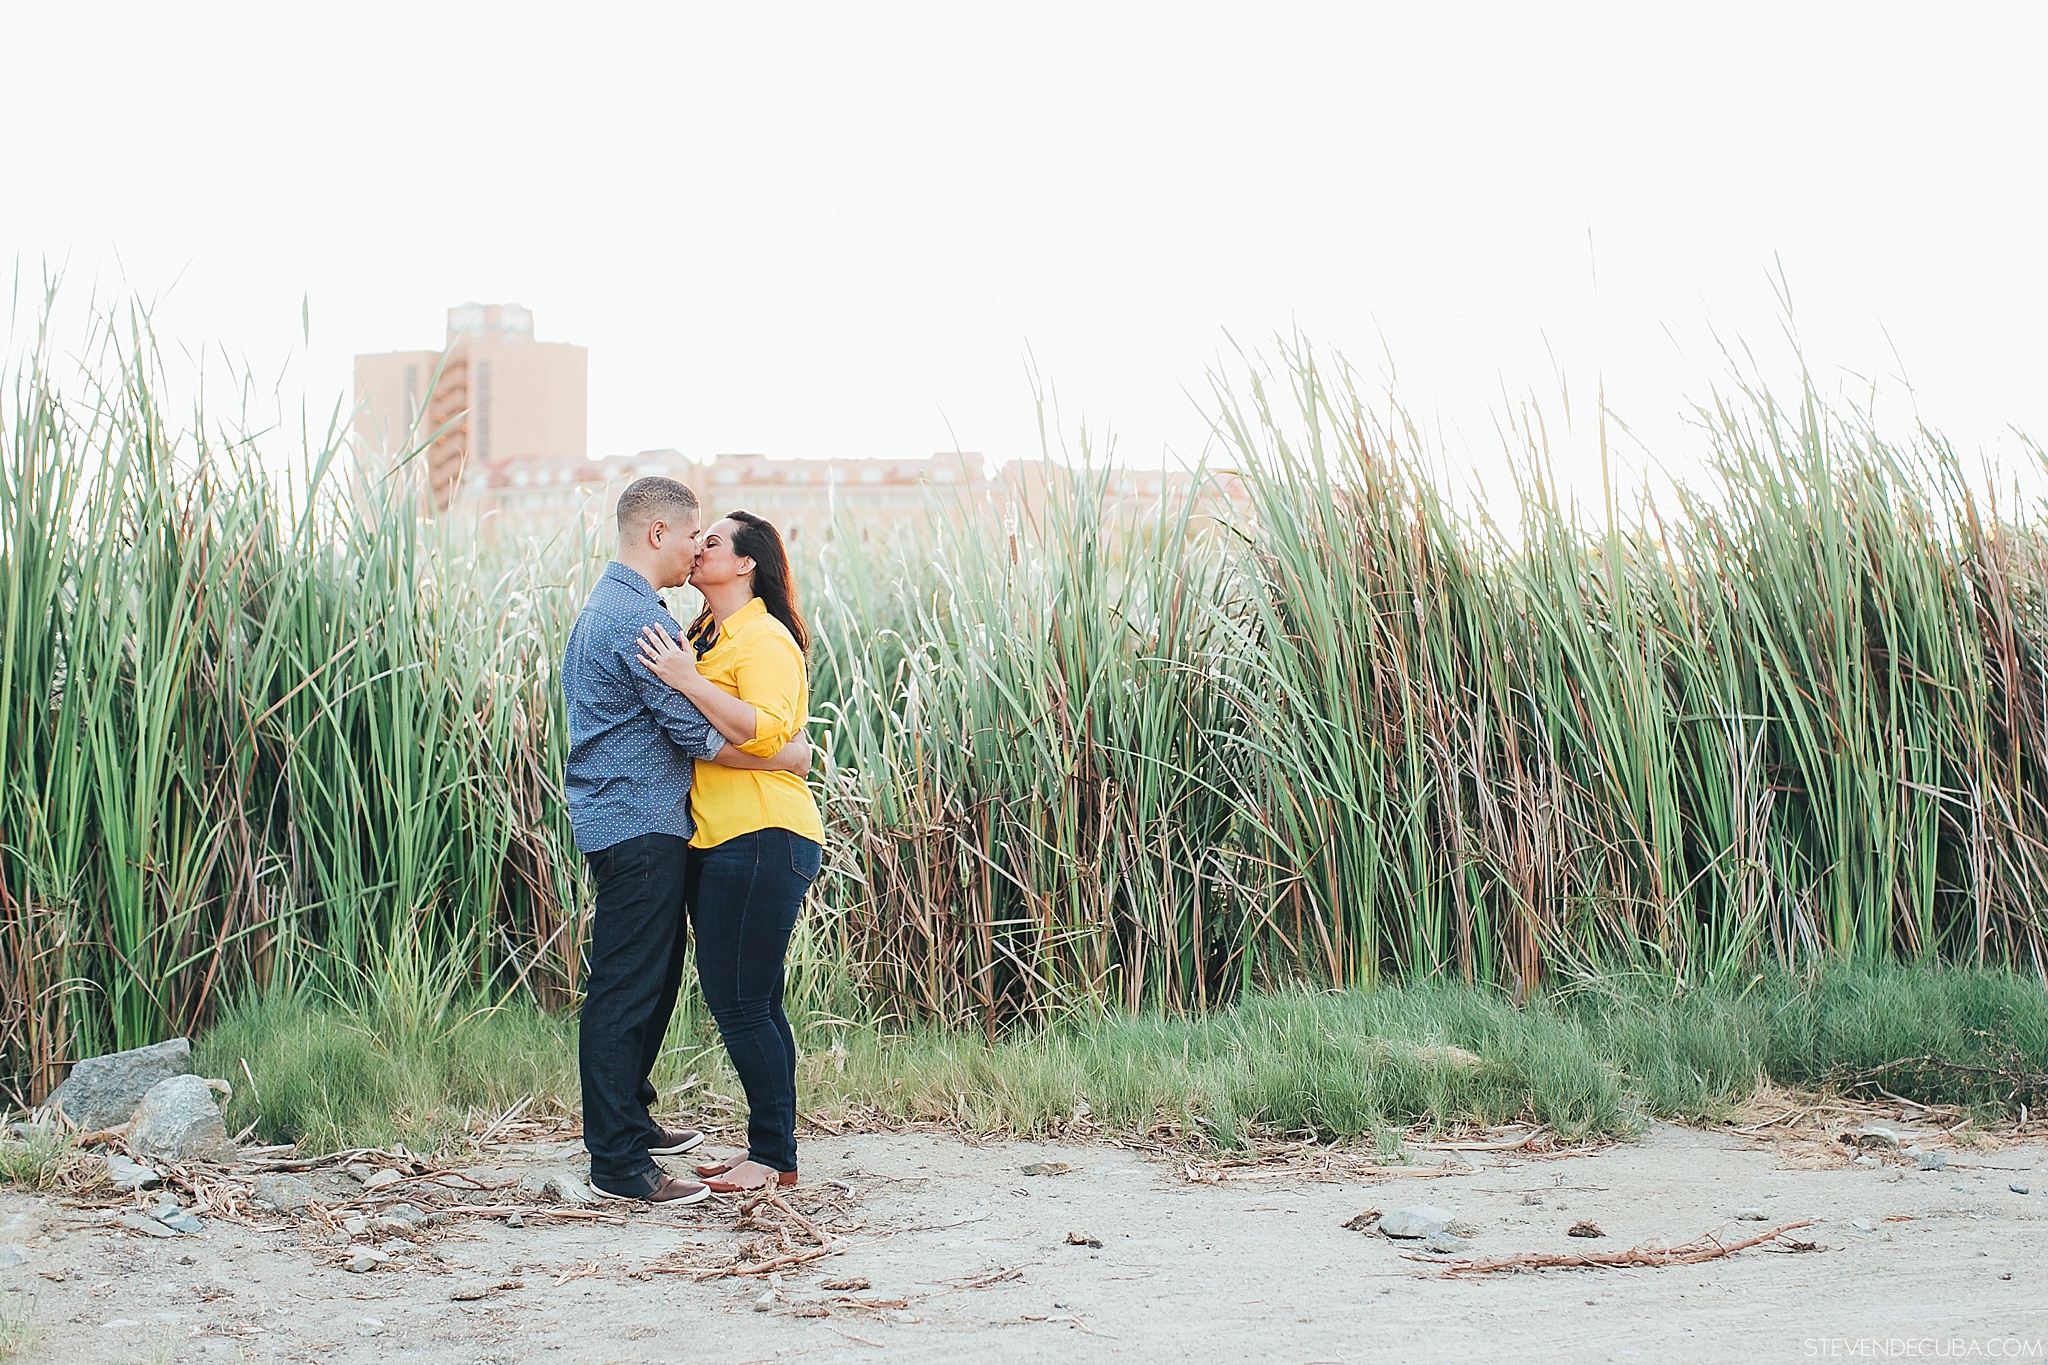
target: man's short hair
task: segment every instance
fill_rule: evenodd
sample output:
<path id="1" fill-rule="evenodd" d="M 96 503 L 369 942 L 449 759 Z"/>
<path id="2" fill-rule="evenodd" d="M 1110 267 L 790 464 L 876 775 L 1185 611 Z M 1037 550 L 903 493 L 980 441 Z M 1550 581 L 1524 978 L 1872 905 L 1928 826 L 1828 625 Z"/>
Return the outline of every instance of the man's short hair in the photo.
<path id="1" fill-rule="evenodd" d="M 658 475 L 636 479 L 621 493 L 616 510 L 617 529 L 622 537 L 638 533 L 655 520 L 667 518 L 681 519 L 698 510 L 699 502 L 693 490 L 676 480 Z"/>

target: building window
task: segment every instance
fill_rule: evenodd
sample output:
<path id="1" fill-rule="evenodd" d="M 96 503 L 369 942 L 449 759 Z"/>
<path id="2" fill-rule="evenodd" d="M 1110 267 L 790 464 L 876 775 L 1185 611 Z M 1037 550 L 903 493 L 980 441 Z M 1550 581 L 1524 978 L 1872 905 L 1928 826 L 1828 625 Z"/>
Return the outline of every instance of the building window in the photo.
<path id="1" fill-rule="evenodd" d="M 477 368 L 477 389 L 475 415 L 480 460 L 488 462 L 492 456 L 491 410 L 492 388 L 492 362 L 486 359 L 479 362 Z"/>

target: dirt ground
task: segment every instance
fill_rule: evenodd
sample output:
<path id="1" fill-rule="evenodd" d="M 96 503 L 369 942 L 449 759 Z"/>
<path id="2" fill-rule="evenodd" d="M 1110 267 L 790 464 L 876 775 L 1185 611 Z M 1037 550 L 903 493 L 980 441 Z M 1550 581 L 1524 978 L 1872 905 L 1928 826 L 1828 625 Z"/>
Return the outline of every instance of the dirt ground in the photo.
<path id="1" fill-rule="evenodd" d="M 704 1362 L 1135 1360 L 1345 1362 L 1372 1360 L 1792 1360 L 1947 1355 L 2026 1359 L 2048 1354 L 2048 1143 L 2026 1139 L 1965 1145 L 1900 1124 L 1900 1137 L 1941 1151 L 1946 1167 L 1923 1172 L 1913 1156 L 1882 1150 L 1862 1165 L 1826 1139 L 1824 1119 L 1806 1142 L 1660 1126 L 1640 1141 L 1569 1156 L 1514 1150 L 1423 1151 L 1409 1174 L 1376 1173 L 1356 1159 L 1307 1150 L 1233 1166 L 1098 1144 L 971 1143 L 944 1135 L 876 1133 L 805 1141 L 803 1185 L 781 1206 L 725 1200 L 663 1213 L 615 1204 L 573 1209 L 515 1192 L 518 1176 L 587 1170 L 576 1142 L 535 1141 L 488 1148 L 464 1176 L 421 1175 L 373 1196 L 333 1165 L 301 1173 L 337 1205 L 297 1219 L 254 1210 L 209 1219 L 203 1233 L 159 1239 L 113 1224 L 105 1196 L 0 1196 L 0 1241 L 27 1247 L 28 1263 L 0 1270 L 0 1312 L 32 1319 L 37 1341 L 24 1358 L 87 1365 L 124 1361 Z M 1609 1252 L 1681 1244 L 1712 1231 L 1724 1244 L 1811 1220 L 1775 1242 L 1697 1265 L 1557 1270 L 1445 1278 L 1447 1263 L 1527 1253 Z M 1344 1225 L 1366 1210 L 1427 1203 L 1457 1214 L 1472 1247 L 1449 1258 Z M 340 1221 L 406 1198 L 450 1210 L 436 1225 L 384 1241 Z M 226 1207 L 238 1185 L 203 1182 L 184 1202 Z M 366 1274 L 344 1268 L 350 1251 L 374 1243 L 391 1256 Z M 1597 1224 L 1601 1238 L 1566 1235 L 1579 1222 Z"/>

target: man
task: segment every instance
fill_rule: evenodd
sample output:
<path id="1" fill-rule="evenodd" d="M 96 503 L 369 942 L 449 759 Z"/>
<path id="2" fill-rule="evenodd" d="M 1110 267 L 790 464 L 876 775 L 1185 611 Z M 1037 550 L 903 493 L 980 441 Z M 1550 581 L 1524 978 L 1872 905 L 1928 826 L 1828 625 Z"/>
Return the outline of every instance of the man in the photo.
<path id="1" fill-rule="evenodd" d="M 688 1205 L 709 1196 L 706 1186 L 669 1175 L 652 1158 L 687 1151 L 703 1139 L 697 1130 L 660 1128 L 649 1115 L 657 1095 L 649 1080 L 677 1000 L 687 940 L 683 901 L 688 843 L 695 830 L 689 807 L 695 759 L 711 759 L 729 766 L 809 771 L 809 748 L 800 737 L 772 759 L 760 760 L 729 746 L 692 703 L 648 672 L 637 656 L 643 626 L 681 634 L 657 590 L 686 584 L 696 556 L 702 516 L 693 490 L 669 478 L 636 479 L 622 494 L 617 507 L 618 550 L 577 618 L 564 654 L 562 674 L 571 744 L 564 783 L 575 840 L 590 865 L 597 891 L 578 1051 L 586 1144 L 594 1189 L 615 1198 Z"/>

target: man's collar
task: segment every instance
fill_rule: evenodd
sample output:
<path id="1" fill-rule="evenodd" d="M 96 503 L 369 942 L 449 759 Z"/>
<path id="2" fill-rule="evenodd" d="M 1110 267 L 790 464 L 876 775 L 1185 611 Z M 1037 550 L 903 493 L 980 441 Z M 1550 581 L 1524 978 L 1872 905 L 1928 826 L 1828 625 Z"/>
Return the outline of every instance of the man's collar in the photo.
<path id="1" fill-rule="evenodd" d="M 658 594 L 649 580 L 638 571 L 618 560 L 614 559 L 609 561 L 604 572 L 605 577 L 636 591 L 658 598 Z"/>

